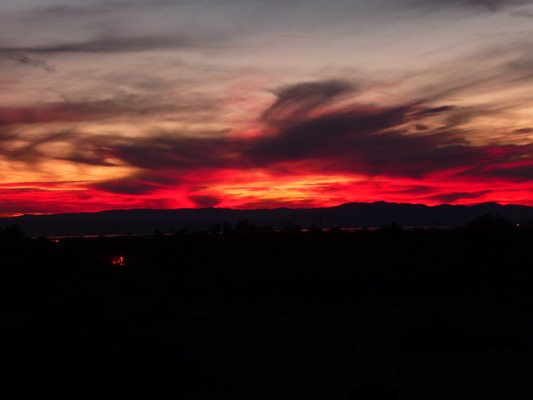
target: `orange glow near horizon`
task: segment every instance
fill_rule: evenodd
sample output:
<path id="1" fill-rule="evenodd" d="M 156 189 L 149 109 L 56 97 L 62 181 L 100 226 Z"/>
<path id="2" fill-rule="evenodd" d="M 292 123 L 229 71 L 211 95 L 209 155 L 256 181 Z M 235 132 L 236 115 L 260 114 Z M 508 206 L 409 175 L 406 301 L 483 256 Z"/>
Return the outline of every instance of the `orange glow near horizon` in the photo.
<path id="1" fill-rule="evenodd" d="M 241 173 L 229 171 L 214 175 L 208 186 L 201 187 L 202 175 L 196 177 L 199 183 L 190 182 L 182 188 L 162 187 L 153 192 L 135 195 L 104 192 L 78 183 L 44 186 L 34 183 L 23 183 L 19 185 L 0 186 L 0 197 L 9 199 L 16 211 L 11 211 L 4 201 L 4 209 L 0 213 L 0 217 L 12 217 L 24 214 L 45 214 L 94 212 L 117 209 L 164 208 L 194 208 L 211 207 L 245 209 L 289 207 L 298 208 L 330 207 L 351 202 L 370 202 L 381 201 L 432 205 L 447 204 L 471 205 L 489 201 L 504 204 L 519 204 L 533 206 L 533 193 L 529 182 L 515 182 L 499 178 L 485 181 L 471 179 L 455 180 L 442 177 L 422 180 L 379 177 L 368 179 L 362 176 L 336 175 L 273 175 L 261 172 Z"/>

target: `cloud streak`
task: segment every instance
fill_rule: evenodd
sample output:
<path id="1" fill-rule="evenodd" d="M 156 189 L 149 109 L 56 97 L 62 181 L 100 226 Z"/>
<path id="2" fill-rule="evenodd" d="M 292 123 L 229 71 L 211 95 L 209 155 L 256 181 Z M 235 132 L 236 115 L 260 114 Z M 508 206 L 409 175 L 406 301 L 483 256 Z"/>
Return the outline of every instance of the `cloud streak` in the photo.
<path id="1" fill-rule="evenodd" d="M 34 58 L 27 55 L 21 52 L 12 51 L 0 52 L 0 60 L 6 60 L 17 64 L 24 65 L 33 66 L 31 67 L 42 69 L 48 72 L 54 72 L 55 68 L 51 66 L 47 63 L 39 59 Z"/>
<path id="2" fill-rule="evenodd" d="M 329 80 L 331 81 L 313 82 L 307 82 L 286 86 L 273 90 L 277 98 L 275 102 L 262 114 L 262 119 L 267 122 L 271 123 L 278 122 L 289 119 L 301 119 L 305 117 L 310 113 L 333 102 L 343 96 L 354 92 L 355 86 L 349 82 L 338 80 Z"/>
<path id="3" fill-rule="evenodd" d="M 450 7 L 463 7 L 477 9 L 483 9 L 494 12 L 503 10 L 507 9 L 511 7 L 527 5 L 533 3 L 531 0 L 430 0 L 428 1 L 424 1 L 424 3 L 431 6 Z"/>
<path id="4" fill-rule="evenodd" d="M 191 118 L 198 113 L 204 118 L 206 113 L 215 113 L 219 107 L 216 99 L 208 99 L 201 96 L 191 96 L 187 98 L 175 98 L 174 103 L 162 102 L 156 98 L 133 95 L 121 95 L 99 100 L 79 100 L 48 103 L 16 108 L 5 107 L 0 109 L 0 124 L 4 126 L 27 124 L 47 124 L 61 122 L 67 123 L 89 121 L 103 121 L 109 119 L 134 119 L 150 117 L 182 116 L 187 115 Z"/>
<path id="5" fill-rule="evenodd" d="M 12 55 L 20 53 L 41 54 L 76 53 L 115 53 L 138 52 L 145 52 L 158 50 L 195 47 L 201 44 L 197 41 L 189 38 L 176 36 L 136 37 L 110 37 L 96 38 L 92 40 L 73 42 L 64 42 L 48 45 L 17 47 L 0 47 L 0 54 Z"/>

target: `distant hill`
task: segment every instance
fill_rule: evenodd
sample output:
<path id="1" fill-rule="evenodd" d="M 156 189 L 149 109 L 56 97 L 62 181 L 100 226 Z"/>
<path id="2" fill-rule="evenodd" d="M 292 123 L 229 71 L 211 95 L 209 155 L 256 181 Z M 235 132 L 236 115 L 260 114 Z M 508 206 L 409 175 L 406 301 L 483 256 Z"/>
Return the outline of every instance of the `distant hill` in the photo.
<path id="1" fill-rule="evenodd" d="M 349 203 L 329 208 L 293 209 L 286 208 L 247 210 L 237 210 L 221 208 L 158 210 L 151 209 L 117 210 L 92 213 L 59 214 L 53 215 L 27 215 L 11 218 L 0 218 L 0 228 L 18 223 L 28 236 L 102 235 L 115 234 L 150 234 L 157 230 L 163 233 L 185 229 L 206 230 L 218 223 L 234 224 L 243 219 L 248 219 L 250 223 L 259 226 L 269 226 L 275 229 L 288 225 L 294 225 L 304 228 L 314 225 L 325 228 L 338 227 L 348 228 L 385 226 L 394 223 L 403 226 L 456 226 L 465 224 L 487 213 L 507 219 L 516 224 L 522 224 L 533 221 L 533 207 L 513 205 L 500 205 L 496 203 L 486 203 L 470 206 L 449 205 L 429 206 L 417 204 L 378 202 L 374 203 Z"/>

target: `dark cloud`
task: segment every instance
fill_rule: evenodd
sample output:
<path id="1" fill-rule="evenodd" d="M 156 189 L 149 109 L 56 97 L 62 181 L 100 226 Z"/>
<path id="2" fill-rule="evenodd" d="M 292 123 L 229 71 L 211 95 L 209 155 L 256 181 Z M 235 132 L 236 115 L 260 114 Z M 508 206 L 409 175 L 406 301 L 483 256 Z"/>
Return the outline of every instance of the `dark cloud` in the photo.
<path id="1" fill-rule="evenodd" d="M 32 164 L 40 162 L 43 158 L 52 158 L 70 161 L 81 164 L 107 166 L 113 166 L 117 163 L 130 165 L 148 171 L 172 170 L 177 171 L 189 171 L 201 168 L 218 168 L 232 165 L 236 156 L 232 156 L 240 143 L 233 143 L 222 138 L 190 138 L 167 134 L 159 134 L 151 137 L 135 138 L 130 138 L 118 135 L 104 135 L 86 136 L 80 132 L 61 132 L 42 136 L 37 139 L 27 140 L 27 144 L 4 154 L 8 159 L 28 162 Z M 40 146 L 46 143 L 66 143 L 70 148 L 61 155 L 50 155 L 41 150 Z"/>
<path id="2" fill-rule="evenodd" d="M 529 0 L 455 0 L 451 0 L 452 3 L 459 3 L 457 4 L 473 7 L 482 7 L 487 9 L 491 11 L 498 11 L 510 7 L 520 5 L 529 4 L 532 2 Z"/>
<path id="3" fill-rule="evenodd" d="M 116 194 L 129 195 L 133 196 L 150 194 L 166 188 L 174 188 L 184 182 L 180 178 L 172 177 L 167 177 L 164 172 L 158 171 L 146 171 L 142 173 L 118 179 L 113 179 L 102 182 L 95 183 L 90 185 L 90 188 L 100 191 Z"/>
<path id="4" fill-rule="evenodd" d="M 64 130 L 66 131 L 52 132 L 36 136 L 28 136 L 21 133 L 11 133 L 2 138 L 0 134 L 0 142 L 11 143 L 11 146 L 0 147 L 0 155 L 11 161 L 22 161 L 28 164 L 38 164 L 45 159 L 57 159 L 71 161 L 76 163 L 103 166 L 111 166 L 116 164 L 108 161 L 109 154 L 106 148 L 107 144 L 112 143 L 115 139 L 112 137 L 107 137 L 103 140 L 99 140 L 98 137 L 88 137 L 82 133 L 72 130 Z M 59 144 L 63 145 L 64 149 L 63 155 L 52 155 L 41 147 L 47 144 Z M 18 144 L 13 147 L 13 143 Z"/>
<path id="5" fill-rule="evenodd" d="M 108 148 L 108 141 L 103 141 L 103 143 L 99 143 L 98 140 L 84 139 L 79 138 L 76 140 L 71 142 L 71 147 L 68 153 L 61 156 L 56 156 L 56 159 L 73 162 L 77 164 L 83 164 L 97 166 L 112 166 L 116 165 L 114 162 L 110 161 L 110 152 Z"/>
<path id="6" fill-rule="evenodd" d="M 460 112 L 454 113 L 448 116 L 445 121 L 445 127 L 442 129 L 447 129 L 458 126 L 463 125 L 473 120 L 477 116 L 484 113 L 477 111 L 479 112 L 473 111 L 462 111 Z"/>
<path id="7" fill-rule="evenodd" d="M 160 135 L 152 137 L 148 137 L 132 140 L 121 138 L 107 146 L 110 155 L 131 165 L 148 170 L 155 170 L 170 169 L 183 171 L 204 168 L 215 168 L 230 167 L 236 163 L 243 168 L 241 155 L 243 143 L 226 139 L 222 137 L 193 138 L 167 135 Z"/>
<path id="8" fill-rule="evenodd" d="M 519 10 L 521 11 L 516 11 L 511 13 L 512 16 L 526 18 L 533 18 L 533 11 L 527 10 Z"/>
<path id="9" fill-rule="evenodd" d="M 0 143 L 3 142 L 7 142 L 15 140 L 18 138 L 18 135 L 12 132 L 11 131 L 10 129 L 6 127 L 0 121 Z"/>
<path id="10" fill-rule="evenodd" d="M 513 133 L 520 134 L 526 134 L 533 133 L 533 128 L 520 128 L 522 129 L 517 129 L 513 131 Z"/>
<path id="11" fill-rule="evenodd" d="M 328 80 L 330 81 L 308 82 L 285 86 L 271 91 L 277 96 L 277 100 L 262 114 L 262 119 L 269 122 L 290 119 L 301 119 L 314 110 L 331 102 L 348 93 L 352 93 L 356 89 L 353 84 L 345 81 L 337 80 Z"/>
<path id="12" fill-rule="evenodd" d="M 0 108 L 0 125 L 33 124 L 41 124 L 61 122 L 98 121 L 109 119 L 119 120 L 126 118 L 130 120 L 139 117 L 158 117 L 173 118 L 190 121 L 197 118 L 204 122 L 206 114 L 212 114 L 217 112 L 219 107 L 216 99 L 211 99 L 196 95 L 185 96 L 175 99 L 175 103 L 161 103 L 158 99 L 133 95 L 119 95 L 111 98 L 99 100 L 88 100 L 68 101 L 42 104 L 20 108 Z"/>
<path id="13" fill-rule="evenodd" d="M 214 207 L 221 203 L 222 199 L 219 198 L 214 196 L 200 195 L 193 195 L 188 197 L 191 201 L 195 203 L 196 206 L 202 208 L 210 207 Z"/>
<path id="14" fill-rule="evenodd" d="M 170 111 L 170 106 L 152 106 L 148 102 L 145 109 L 142 103 L 134 100 L 128 101 L 125 99 L 111 99 L 104 100 L 81 102 L 72 102 L 50 103 L 34 107 L 16 108 L 0 108 L 0 122 L 5 125 L 18 124 L 25 124 L 86 121 L 95 119 L 100 120 L 107 118 L 118 117 L 129 114 L 134 115 L 140 114 L 144 115 L 161 111 Z"/>
<path id="15" fill-rule="evenodd" d="M 420 111 L 421 104 L 378 110 L 361 108 L 329 113 L 318 117 L 305 119 L 296 124 L 292 123 L 281 126 L 277 134 L 259 138 L 247 151 L 250 161 L 259 166 L 305 161 L 308 169 L 327 173 L 342 172 L 389 176 L 419 178 L 436 171 L 461 170 L 467 175 L 482 176 L 491 176 L 490 171 L 484 167 L 490 165 L 494 167 L 491 171 L 499 168 L 508 171 L 505 166 L 509 161 L 532 154 L 529 146 L 473 146 L 461 135 L 460 124 L 467 122 L 469 118 L 461 116 L 448 121 L 447 129 L 425 130 L 423 134 L 409 134 L 402 126 L 407 123 L 415 123 L 426 115 Z M 433 113 L 454 110 L 448 107 L 428 108 Z M 528 174 L 521 171 L 515 176 L 519 179 L 529 179 Z"/>
<path id="16" fill-rule="evenodd" d="M 18 64 L 26 65 L 42 69 L 48 72 L 54 72 L 55 70 L 54 68 L 42 60 L 31 57 L 23 53 L 19 52 L 0 52 L 0 61 L 5 60 Z"/>
<path id="17" fill-rule="evenodd" d="M 451 7 L 466 7 L 476 9 L 483 9 L 494 12 L 504 10 L 510 7 L 530 4 L 533 2 L 530 0 L 424 0 L 418 3 L 428 6 Z"/>
<path id="18" fill-rule="evenodd" d="M 13 136 L 11 140 L 15 141 L 26 141 L 26 144 L 23 145 L 11 150 L 0 150 L 0 154 L 10 160 L 19 161 L 23 161 L 31 164 L 40 162 L 44 158 L 48 158 L 49 156 L 46 152 L 42 151 L 39 147 L 45 144 L 63 142 L 69 142 L 75 138 L 75 133 L 71 131 L 61 131 L 59 132 L 55 132 L 32 139 L 25 139 L 21 134 Z"/>
<path id="19" fill-rule="evenodd" d="M 456 108 L 456 106 L 450 105 L 446 105 L 444 106 L 430 108 L 420 111 L 420 114 L 433 114 L 440 113 L 448 111 L 455 110 Z"/>
<path id="20" fill-rule="evenodd" d="M 355 109 L 343 112 L 333 113 L 302 121 L 297 124 L 289 124 L 281 129 L 277 135 L 260 138 L 250 152 L 251 157 L 257 162 L 285 161 L 303 159 L 319 159 L 327 158 L 336 159 L 339 153 L 356 151 L 364 146 L 369 150 L 374 146 L 382 145 L 375 142 L 380 140 L 372 135 L 386 129 L 395 127 L 407 122 L 413 107 L 408 106 L 378 111 L 362 109 Z"/>
<path id="21" fill-rule="evenodd" d="M 76 42 L 64 42 L 38 46 L 16 47 L 0 47 L 0 54 L 15 54 L 19 53 L 42 54 L 65 53 L 113 53 L 150 51 L 162 49 L 185 48 L 203 45 L 201 42 L 184 36 L 175 35 L 171 36 L 139 37 L 110 37 L 96 38 L 92 40 Z"/>
<path id="22" fill-rule="evenodd" d="M 306 208 L 315 207 L 320 205 L 317 201 L 313 199 L 295 200 L 291 198 L 284 198 L 265 198 L 260 200 L 247 202 L 237 207 L 237 208 L 242 209 L 265 209 L 288 208 Z"/>
<path id="23" fill-rule="evenodd" d="M 115 180 L 100 182 L 91 186 L 97 190 L 108 192 L 116 194 L 135 195 L 139 195 L 148 194 L 157 190 L 159 187 L 150 183 L 145 182 L 134 178 L 126 178 L 128 179 Z"/>
<path id="24" fill-rule="evenodd" d="M 533 181 L 533 162 L 532 164 L 519 166 L 507 167 L 501 168 L 490 172 L 490 176 L 499 177 L 518 180 L 523 181 Z"/>
<path id="25" fill-rule="evenodd" d="M 77 18 L 85 16 L 99 15 L 108 12 L 112 9 L 110 7 L 106 7 L 102 4 L 97 6 L 87 7 L 76 7 L 72 6 L 58 5 L 46 7 L 38 7 L 34 9 L 30 12 L 29 17 L 34 18 L 44 18 L 48 19 L 51 18 L 55 19 L 60 18 Z"/>
<path id="26" fill-rule="evenodd" d="M 389 186 L 387 193 L 392 194 L 408 194 L 423 195 L 434 192 L 435 188 L 430 186 L 422 185 L 413 185 L 409 184 L 409 185 L 402 184 L 398 185 Z"/>
<path id="27" fill-rule="evenodd" d="M 488 163 L 475 169 L 472 173 L 490 175 L 488 176 L 497 177 L 522 181 L 533 181 L 533 145 L 529 145 L 525 146 L 516 146 L 521 150 L 520 153 L 524 153 L 530 157 L 525 159 L 523 158 L 526 157 L 522 155 L 511 158 L 509 156 L 505 161 L 507 162 L 493 163 Z M 512 149 L 514 153 L 518 153 L 514 147 Z"/>
<path id="28" fill-rule="evenodd" d="M 439 129 L 444 130 L 463 125 L 469 122 L 477 116 L 489 114 L 492 111 L 487 108 L 478 108 L 464 107 L 460 108 L 453 105 L 446 105 L 444 106 L 427 108 L 420 111 L 417 115 L 418 117 L 437 116 L 444 115 L 444 119 L 440 122 L 444 123 Z M 418 123 L 415 127 L 416 130 L 425 130 L 424 128 L 418 129 L 425 126 Z"/>
<path id="29" fill-rule="evenodd" d="M 448 204 L 457 202 L 458 200 L 467 199 L 476 199 L 486 194 L 490 193 L 490 191 L 478 191 L 476 192 L 459 192 L 440 194 L 428 197 L 427 196 L 427 200 L 432 200 L 444 204 Z"/>

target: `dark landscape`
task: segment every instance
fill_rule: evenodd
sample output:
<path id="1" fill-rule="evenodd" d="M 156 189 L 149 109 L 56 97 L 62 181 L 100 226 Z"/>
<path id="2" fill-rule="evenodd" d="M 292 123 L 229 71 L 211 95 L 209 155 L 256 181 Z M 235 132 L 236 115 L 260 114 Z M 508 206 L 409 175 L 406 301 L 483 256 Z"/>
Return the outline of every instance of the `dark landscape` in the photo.
<path id="1" fill-rule="evenodd" d="M 0 232 L 2 328 L 1 357 L 9 372 L 4 373 L 4 390 L 15 389 L 21 399 L 36 391 L 57 398 L 90 397 L 94 398 L 193 399 L 527 399 L 533 389 L 531 360 L 533 353 L 533 223 L 516 224 L 496 214 L 483 214 L 454 229 L 405 229 L 396 222 L 371 230 L 322 229 L 316 224 L 304 228 L 287 222 L 281 229 L 258 225 L 244 218 L 234 223 L 214 221 L 215 227 L 205 230 L 180 229 L 171 234 L 85 238 L 27 237 L 21 225 L 6 226 Z"/>
<path id="2" fill-rule="evenodd" d="M 451 228 L 467 224 L 477 217 L 486 214 L 502 217 L 514 224 L 523 224 L 533 220 L 533 207 L 517 205 L 502 205 L 495 203 L 485 203 L 471 206 L 451 205 L 428 206 L 420 204 L 376 202 L 374 203 L 350 203 L 328 208 L 286 208 L 243 210 L 222 208 L 180 209 L 170 210 L 154 209 L 120 210 L 105 211 L 94 213 L 59 214 L 51 215 L 25 215 L 13 218 L 0 218 L 0 228 L 18 224 L 23 228 L 25 234 L 30 237 L 49 236 L 116 235 L 166 233 L 172 233 L 182 230 L 211 230 L 222 231 L 225 224 L 234 225 L 240 221 L 247 220 L 253 225 L 264 226 L 277 230 L 290 226 L 305 228 L 313 226 L 324 228 L 376 228 L 394 223 L 406 227 L 436 227 Z"/>

